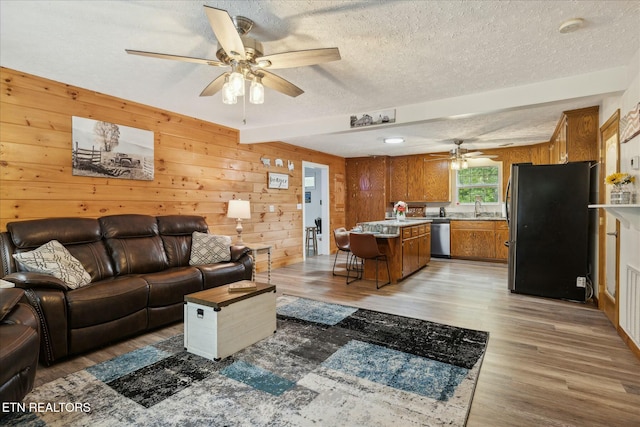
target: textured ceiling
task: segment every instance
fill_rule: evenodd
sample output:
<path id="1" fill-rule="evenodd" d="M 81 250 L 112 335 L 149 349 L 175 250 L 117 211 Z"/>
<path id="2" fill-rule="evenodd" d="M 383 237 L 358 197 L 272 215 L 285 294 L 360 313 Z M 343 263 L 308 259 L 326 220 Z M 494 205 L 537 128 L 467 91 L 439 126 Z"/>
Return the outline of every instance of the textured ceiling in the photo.
<path id="1" fill-rule="evenodd" d="M 239 129 L 244 143 L 278 140 L 346 157 L 365 155 L 396 155 L 449 150 L 455 138 L 468 139 L 468 148 L 493 148 L 507 143 L 529 144 L 548 140 L 562 111 L 593 105 L 625 88 L 628 67 L 640 47 L 640 1 L 142 1 L 0 1 L 0 65 Z M 263 43 L 265 54 L 323 47 L 339 47 L 343 60 L 315 66 L 272 71 L 306 91 L 295 99 L 267 89 L 264 105 L 222 105 L 220 93 L 211 97 L 198 97 L 203 88 L 225 69 L 125 54 L 124 48 L 214 59 L 217 42 L 203 10 L 203 3 L 256 21 L 250 35 Z M 349 130 L 349 115 L 395 108 L 397 124 Z M 564 20 L 583 17 L 586 25 L 575 33 L 560 34 L 557 29 Z M 392 146 L 381 143 L 384 136 L 404 135 L 406 143 Z"/>

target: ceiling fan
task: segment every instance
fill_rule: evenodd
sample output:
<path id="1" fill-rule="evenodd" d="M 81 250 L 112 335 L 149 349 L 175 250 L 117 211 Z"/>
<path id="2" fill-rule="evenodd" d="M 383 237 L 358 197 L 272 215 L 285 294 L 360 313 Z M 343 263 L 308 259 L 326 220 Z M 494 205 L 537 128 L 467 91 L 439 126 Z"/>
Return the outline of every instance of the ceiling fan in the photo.
<path id="1" fill-rule="evenodd" d="M 464 141 L 459 139 L 457 139 L 452 142 L 457 146 L 450 150 L 449 154 L 430 154 L 430 156 L 451 159 L 451 169 L 464 169 L 468 168 L 468 159 L 491 158 L 496 158 L 496 155 L 485 155 L 480 151 L 469 151 L 461 146 Z M 437 158 L 430 161 L 438 160 Z"/>
<path id="2" fill-rule="evenodd" d="M 284 52 L 264 56 L 261 42 L 247 36 L 253 25 L 253 20 L 240 16 L 231 17 L 227 11 L 204 5 L 206 15 L 218 41 L 217 60 L 125 49 L 130 54 L 195 63 L 219 67 L 230 67 L 232 71 L 221 74 L 205 87 L 199 96 L 210 96 L 223 89 L 223 103 L 234 104 L 239 96 L 244 96 L 244 81 L 251 81 L 250 102 L 260 105 L 264 100 L 264 90 L 262 85 L 292 97 L 300 96 L 304 91 L 295 85 L 267 70 L 308 66 L 342 59 L 337 47 Z"/>

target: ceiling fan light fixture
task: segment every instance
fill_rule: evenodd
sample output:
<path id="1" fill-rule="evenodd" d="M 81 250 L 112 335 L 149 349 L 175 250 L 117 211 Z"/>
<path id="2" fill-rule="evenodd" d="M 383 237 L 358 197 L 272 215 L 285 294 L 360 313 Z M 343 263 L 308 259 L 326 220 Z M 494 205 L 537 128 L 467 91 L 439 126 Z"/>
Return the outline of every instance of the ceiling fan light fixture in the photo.
<path id="1" fill-rule="evenodd" d="M 224 86 L 223 84 L 222 93 L 222 99 L 224 104 L 229 104 L 227 105 L 236 104 L 237 102 L 237 98 L 233 89 L 229 81 L 229 76 L 226 76 Z"/>
<path id="2" fill-rule="evenodd" d="M 467 160 L 465 159 L 463 160 L 461 165 L 462 169 L 468 169 L 469 165 Z"/>
<path id="3" fill-rule="evenodd" d="M 400 137 L 386 137 L 388 138 L 384 138 L 384 143 L 389 144 L 395 144 L 402 143 L 404 142 L 404 138 Z"/>
<path id="4" fill-rule="evenodd" d="M 264 87 L 261 82 L 261 77 L 255 76 L 251 83 L 250 90 L 250 103 L 255 104 L 264 104 Z"/>
<path id="5" fill-rule="evenodd" d="M 461 169 L 461 165 L 459 160 L 457 159 L 455 159 L 451 161 L 451 169 L 454 170 L 459 170 Z"/>
<path id="6" fill-rule="evenodd" d="M 243 74 L 239 70 L 238 65 L 234 63 L 232 66 L 232 72 L 229 78 L 229 82 L 236 96 L 244 96 L 244 86 L 245 86 Z"/>

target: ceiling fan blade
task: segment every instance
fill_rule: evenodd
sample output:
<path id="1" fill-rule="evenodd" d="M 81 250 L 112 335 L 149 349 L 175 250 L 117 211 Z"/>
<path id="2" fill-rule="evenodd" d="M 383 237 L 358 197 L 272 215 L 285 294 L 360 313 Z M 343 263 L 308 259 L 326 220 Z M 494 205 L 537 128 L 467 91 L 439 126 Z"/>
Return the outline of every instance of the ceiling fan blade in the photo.
<path id="1" fill-rule="evenodd" d="M 201 64 L 215 66 L 226 66 L 226 64 L 216 60 L 214 60 L 199 58 L 175 55 L 150 52 L 127 49 L 124 50 L 129 54 L 151 57 L 162 59 L 175 60 L 179 61 L 196 63 Z"/>
<path id="2" fill-rule="evenodd" d="M 285 52 L 261 57 L 257 59 L 258 65 L 267 60 L 270 64 L 263 68 L 274 69 L 290 68 L 314 65 L 327 62 L 335 61 L 341 59 L 339 48 L 324 48 Z"/>
<path id="3" fill-rule="evenodd" d="M 238 32 L 230 16 L 227 11 L 204 5 L 206 14 L 213 31 L 219 43 L 230 58 L 237 60 L 245 60 L 246 58 L 244 45 Z"/>
<path id="4" fill-rule="evenodd" d="M 255 73 L 262 77 L 262 81 L 263 85 L 289 96 L 294 97 L 301 95 L 304 91 L 298 87 L 284 79 L 274 74 L 261 70 Z"/>
<path id="5" fill-rule="evenodd" d="M 211 96 L 221 90 L 225 82 L 225 77 L 229 75 L 229 73 L 224 73 L 219 76 L 206 86 L 199 96 Z"/>
<path id="6" fill-rule="evenodd" d="M 444 158 L 449 158 L 452 156 L 449 154 L 438 154 L 430 153 L 429 156 Z"/>
<path id="7" fill-rule="evenodd" d="M 461 156 L 468 157 L 473 157 L 482 156 L 483 154 L 482 152 L 478 151 L 472 151 L 470 152 L 462 153 Z"/>

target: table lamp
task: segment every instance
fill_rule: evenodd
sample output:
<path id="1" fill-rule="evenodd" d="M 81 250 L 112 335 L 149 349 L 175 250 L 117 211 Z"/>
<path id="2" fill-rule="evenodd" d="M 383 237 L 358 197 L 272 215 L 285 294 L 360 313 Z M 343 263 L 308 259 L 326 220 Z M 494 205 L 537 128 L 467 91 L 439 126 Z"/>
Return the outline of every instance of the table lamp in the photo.
<path id="1" fill-rule="evenodd" d="M 243 230 L 242 223 L 242 219 L 251 219 L 250 203 L 249 201 L 239 200 L 229 200 L 228 207 L 227 218 L 235 218 L 237 221 L 236 232 L 237 230 L 237 237 L 236 244 L 243 244 L 241 235 Z"/>

